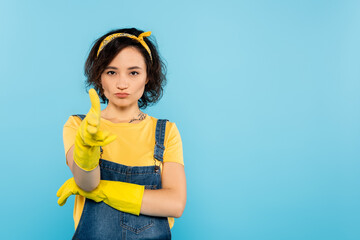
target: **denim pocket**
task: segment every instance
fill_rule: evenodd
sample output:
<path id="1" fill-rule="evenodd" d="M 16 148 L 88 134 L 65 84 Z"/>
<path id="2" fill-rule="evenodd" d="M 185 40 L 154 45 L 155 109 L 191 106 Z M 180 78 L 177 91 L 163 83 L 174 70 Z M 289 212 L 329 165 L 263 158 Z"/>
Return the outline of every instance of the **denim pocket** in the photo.
<path id="1" fill-rule="evenodd" d="M 121 212 L 121 218 L 120 223 L 121 227 L 122 227 L 135 233 L 136 234 L 138 234 L 145 230 L 146 230 L 152 227 L 154 224 L 153 218 L 149 216 L 143 215 L 139 215 L 139 216 L 127 213 Z"/>

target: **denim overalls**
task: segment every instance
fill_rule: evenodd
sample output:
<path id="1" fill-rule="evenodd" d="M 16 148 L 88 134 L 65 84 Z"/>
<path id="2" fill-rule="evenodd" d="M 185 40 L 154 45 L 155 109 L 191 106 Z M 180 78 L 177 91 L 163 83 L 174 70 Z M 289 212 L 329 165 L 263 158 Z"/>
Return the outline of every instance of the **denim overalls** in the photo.
<path id="1" fill-rule="evenodd" d="M 90 199 L 86 199 L 80 220 L 74 235 L 72 239 L 79 240 L 91 240 L 150 239 L 171 239 L 171 233 L 167 217 L 158 217 L 143 215 L 138 216 L 120 211 L 116 210 L 103 202 L 96 202 Z M 115 163 L 100 158 L 100 164 L 101 180 L 106 180 L 127 182 L 141 185 L 145 185 L 145 189 L 162 189 L 160 167 L 155 164 L 153 166 L 133 167 Z M 162 162 L 163 160 L 165 131 L 167 119 L 158 119 L 156 127 L 154 158 Z M 83 119 L 86 115 L 74 115 Z"/>

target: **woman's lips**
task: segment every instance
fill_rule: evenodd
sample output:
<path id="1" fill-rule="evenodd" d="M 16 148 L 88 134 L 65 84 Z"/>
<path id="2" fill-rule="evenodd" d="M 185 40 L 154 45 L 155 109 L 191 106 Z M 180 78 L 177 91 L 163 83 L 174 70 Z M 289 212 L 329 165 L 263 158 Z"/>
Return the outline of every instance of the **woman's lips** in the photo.
<path id="1" fill-rule="evenodd" d="M 114 95 L 120 98 L 124 98 L 128 96 L 130 94 L 124 93 L 117 93 Z"/>

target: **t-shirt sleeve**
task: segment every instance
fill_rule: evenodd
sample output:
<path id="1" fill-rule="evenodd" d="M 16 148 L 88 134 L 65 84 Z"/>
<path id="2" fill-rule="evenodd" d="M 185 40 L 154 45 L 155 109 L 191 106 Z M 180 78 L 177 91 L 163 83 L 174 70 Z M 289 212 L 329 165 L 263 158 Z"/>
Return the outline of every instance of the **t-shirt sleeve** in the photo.
<path id="1" fill-rule="evenodd" d="M 63 128 L 63 141 L 64 145 L 65 155 L 66 157 L 67 152 L 68 152 L 72 145 L 74 145 L 75 141 L 76 132 L 81 122 L 81 119 L 75 116 L 70 116 Z"/>
<path id="2" fill-rule="evenodd" d="M 182 140 L 178 129 L 175 123 L 171 122 L 168 122 L 169 132 L 165 141 L 164 146 L 165 144 L 165 149 L 163 159 L 164 162 L 175 162 L 184 165 L 183 154 Z"/>

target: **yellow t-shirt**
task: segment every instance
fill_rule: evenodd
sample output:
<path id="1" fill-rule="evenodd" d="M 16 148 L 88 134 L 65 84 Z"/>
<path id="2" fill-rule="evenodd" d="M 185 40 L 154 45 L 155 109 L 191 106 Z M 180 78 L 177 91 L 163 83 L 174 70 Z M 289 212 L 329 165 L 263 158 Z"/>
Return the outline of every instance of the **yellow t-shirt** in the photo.
<path id="1" fill-rule="evenodd" d="M 157 119 L 146 114 L 146 118 L 138 123 L 114 123 L 108 120 L 101 118 L 100 123 L 100 130 L 107 131 L 113 134 L 117 135 L 117 139 L 109 144 L 103 147 L 102 159 L 129 166 L 149 166 L 154 165 L 154 160 L 155 134 Z M 164 143 L 165 148 L 163 158 L 163 162 L 175 162 L 184 165 L 183 158 L 182 139 L 175 123 L 168 121 L 167 120 Z M 73 144 L 74 146 L 76 132 L 81 122 L 81 118 L 74 116 L 70 116 L 63 128 L 63 137 L 65 152 L 65 156 Z M 76 194 L 73 215 L 76 229 L 81 217 L 85 201 L 84 197 Z M 174 218 L 168 217 L 169 225 L 171 229 L 174 224 Z M 162 171 L 162 167 L 157 159 L 156 162 L 158 166 L 159 164 Z"/>

